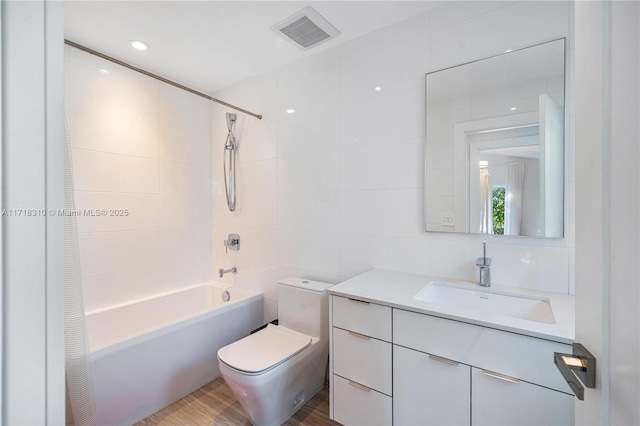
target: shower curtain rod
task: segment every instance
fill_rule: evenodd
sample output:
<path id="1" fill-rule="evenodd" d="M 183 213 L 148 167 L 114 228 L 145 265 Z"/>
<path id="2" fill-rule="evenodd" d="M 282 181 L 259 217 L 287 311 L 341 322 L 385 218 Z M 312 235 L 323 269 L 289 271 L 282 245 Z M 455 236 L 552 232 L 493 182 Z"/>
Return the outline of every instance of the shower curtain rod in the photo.
<path id="1" fill-rule="evenodd" d="M 165 78 L 122 61 L 89 48 L 66 39 L 63 42 L 68 45 L 119 65 L 142 74 L 196 95 L 238 111 L 252 116 L 262 120 L 262 115 L 257 114 L 231 104 L 173 81 Z"/>

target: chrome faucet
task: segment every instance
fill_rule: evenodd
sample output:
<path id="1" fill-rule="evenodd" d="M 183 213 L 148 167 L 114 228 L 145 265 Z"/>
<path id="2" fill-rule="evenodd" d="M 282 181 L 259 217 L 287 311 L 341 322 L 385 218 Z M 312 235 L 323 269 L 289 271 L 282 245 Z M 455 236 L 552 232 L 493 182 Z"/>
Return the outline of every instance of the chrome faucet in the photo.
<path id="1" fill-rule="evenodd" d="M 478 257 L 476 264 L 479 268 L 479 280 L 478 285 L 485 287 L 490 287 L 491 284 L 490 279 L 490 270 L 491 258 L 486 258 L 486 243 L 483 243 L 483 257 Z"/>
<path id="2" fill-rule="evenodd" d="M 235 274 L 237 273 L 237 269 L 235 266 L 227 270 L 221 268 L 219 269 L 218 270 L 219 277 L 222 278 L 224 275 L 225 274 L 230 272 Z"/>

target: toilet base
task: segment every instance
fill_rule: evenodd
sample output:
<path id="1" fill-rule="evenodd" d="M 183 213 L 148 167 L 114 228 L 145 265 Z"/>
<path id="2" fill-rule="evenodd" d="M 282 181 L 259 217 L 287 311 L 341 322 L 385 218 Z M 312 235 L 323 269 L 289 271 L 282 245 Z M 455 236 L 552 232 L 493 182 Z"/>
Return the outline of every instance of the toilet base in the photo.
<path id="1" fill-rule="evenodd" d="M 328 356 L 328 347 L 322 346 L 315 340 L 309 347 L 282 364 L 261 374 L 252 375 L 240 373 L 219 360 L 220 370 L 225 381 L 229 386 L 248 416 L 251 423 L 255 426 L 278 426 L 285 422 L 324 386 Z"/>

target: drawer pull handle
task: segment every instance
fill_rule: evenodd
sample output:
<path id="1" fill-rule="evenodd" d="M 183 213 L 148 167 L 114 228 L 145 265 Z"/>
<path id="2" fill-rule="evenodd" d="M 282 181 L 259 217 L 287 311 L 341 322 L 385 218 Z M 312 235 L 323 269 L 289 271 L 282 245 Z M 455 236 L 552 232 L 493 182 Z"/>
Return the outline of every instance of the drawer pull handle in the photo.
<path id="1" fill-rule="evenodd" d="M 454 366 L 458 366 L 460 364 L 456 361 L 430 354 L 429 357 L 429 359 L 446 364 Z"/>
<path id="2" fill-rule="evenodd" d="M 370 337 L 359 333 L 353 332 L 351 332 L 351 331 L 347 333 L 350 335 L 361 339 L 368 340 L 370 339 Z"/>
<path id="3" fill-rule="evenodd" d="M 363 304 L 367 304 L 367 305 L 371 303 L 369 302 L 368 302 L 356 299 L 350 298 L 348 298 L 349 301 L 358 303 Z"/>
<path id="4" fill-rule="evenodd" d="M 356 382 L 350 381 L 348 381 L 348 384 L 366 392 L 370 392 L 371 389 L 370 388 Z"/>
<path id="5" fill-rule="evenodd" d="M 516 384 L 519 383 L 519 379 L 509 376 L 491 371 L 487 370 L 482 370 L 482 373 L 487 376 L 506 381 L 512 383 Z"/>

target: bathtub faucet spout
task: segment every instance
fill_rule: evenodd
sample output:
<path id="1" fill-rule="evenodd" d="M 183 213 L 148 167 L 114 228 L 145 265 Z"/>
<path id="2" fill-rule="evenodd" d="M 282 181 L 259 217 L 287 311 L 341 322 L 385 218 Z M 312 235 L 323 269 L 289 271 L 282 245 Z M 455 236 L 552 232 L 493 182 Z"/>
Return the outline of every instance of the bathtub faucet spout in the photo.
<path id="1" fill-rule="evenodd" d="M 235 267 L 233 267 L 229 269 L 221 269 L 223 268 L 218 269 L 219 276 L 221 279 L 224 275 L 225 274 L 230 272 L 236 274 L 237 272 L 237 268 Z"/>

